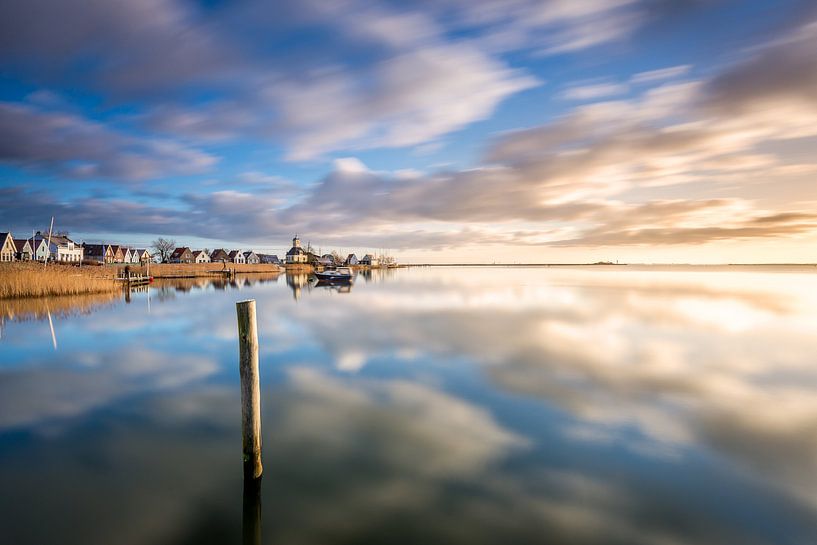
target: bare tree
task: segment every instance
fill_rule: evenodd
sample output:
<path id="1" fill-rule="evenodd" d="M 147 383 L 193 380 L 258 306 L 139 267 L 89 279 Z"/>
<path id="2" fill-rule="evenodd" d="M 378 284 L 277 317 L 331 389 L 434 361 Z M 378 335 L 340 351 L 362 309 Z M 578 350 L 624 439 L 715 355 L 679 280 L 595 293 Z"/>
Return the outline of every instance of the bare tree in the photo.
<path id="1" fill-rule="evenodd" d="M 164 263 L 167 262 L 170 256 L 176 247 L 176 242 L 172 239 L 165 239 L 161 237 L 152 242 L 152 246 L 156 251 L 160 257 L 160 261 Z"/>

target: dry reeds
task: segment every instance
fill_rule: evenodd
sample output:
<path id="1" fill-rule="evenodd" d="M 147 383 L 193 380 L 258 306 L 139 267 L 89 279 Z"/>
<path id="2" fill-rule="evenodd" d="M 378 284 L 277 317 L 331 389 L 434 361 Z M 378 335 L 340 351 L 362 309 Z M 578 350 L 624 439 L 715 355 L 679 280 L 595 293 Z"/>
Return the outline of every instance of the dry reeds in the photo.
<path id="1" fill-rule="evenodd" d="M 80 267 L 56 264 L 50 264 L 45 268 L 42 263 L 19 263 L 0 263 L 0 299 L 65 295 L 77 295 L 115 291 L 118 287 L 113 279 L 116 270 L 101 267 Z"/>
<path id="2" fill-rule="evenodd" d="M 52 297 L 0 299 L 0 320 L 5 319 L 19 321 L 44 319 L 48 314 L 61 317 L 84 314 L 89 314 L 95 309 L 113 303 L 121 297 L 121 293 L 111 291 L 101 293 Z"/>

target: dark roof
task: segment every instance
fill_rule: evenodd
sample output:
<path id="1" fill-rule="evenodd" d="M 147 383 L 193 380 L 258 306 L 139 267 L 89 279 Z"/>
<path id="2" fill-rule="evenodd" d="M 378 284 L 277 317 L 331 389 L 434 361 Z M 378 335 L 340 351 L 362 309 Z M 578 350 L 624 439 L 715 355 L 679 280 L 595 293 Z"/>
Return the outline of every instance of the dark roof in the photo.
<path id="1" fill-rule="evenodd" d="M 84 244 L 84 251 L 87 256 L 105 256 L 105 251 L 108 245 L 100 244 Z"/>
<path id="2" fill-rule="evenodd" d="M 181 257 L 186 252 L 190 252 L 190 249 L 187 247 L 176 247 L 171 255 L 171 257 Z"/>
<path id="3" fill-rule="evenodd" d="M 22 252 L 24 247 L 29 241 L 25 239 L 12 239 L 17 251 Z"/>
<path id="4" fill-rule="evenodd" d="M 306 253 L 304 249 L 300 247 L 293 246 L 286 254 L 287 255 L 302 255 Z"/>
<path id="5" fill-rule="evenodd" d="M 235 258 L 241 252 L 238 250 L 232 250 L 228 254 L 230 258 Z"/>

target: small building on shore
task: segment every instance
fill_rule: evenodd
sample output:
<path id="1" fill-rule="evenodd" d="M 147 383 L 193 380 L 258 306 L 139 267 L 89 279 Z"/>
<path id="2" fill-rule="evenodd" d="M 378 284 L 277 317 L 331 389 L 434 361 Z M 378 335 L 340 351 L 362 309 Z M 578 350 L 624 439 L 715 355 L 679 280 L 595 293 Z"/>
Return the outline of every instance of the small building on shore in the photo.
<path id="1" fill-rule="evenodd" d="M 181 263 L 186 264 L 193 263 L 193 255 L 191 251 L 188 247 L 179 247 L 175 248 L 169 259 L 169 263 Z"/>
<path id="2" fill-rule="evenodd" d="M 316 265 L 324 267 L 331 267 L 335 266 L 335 262 L 334 257 L 330 254 L 325 254 L 316 258 Z"/>
<path id="3" fill-rule="evenodd" d="M 261 262 L 259 257 L 254 251 L 248 251 L 243 253 L 246 264 L 258 264 Z"/>
<path id="4" fill-rule="evenodd" d="M 217 249 L 210 253 L 210 258 L 211 262 L 217 263 L 219 262 L 224 263 L 230 261 L 229 254 L 223 249 Z"/>
<path id="5" fill-rule="evenodd" d="M 344 262 L 345 265 L 350 266 L 358 265 L 359 264 L 358 259 L 355 254 L 349 254 Z"/>
<path id="6" fill-rule="evenodd" d="M 132 252 L 130 248 L 128 247 L 122 247 L 123 259 L 122 263 L 126 263 L 128 264 L 132 263 Z"/>
<path id="7" fill-rule="evenodd" d="M 114 262 L 113 251 L 111 246 L 106 244 L 83 244 L 84 258 L 89 260 L 98 262 L 104 264 L 109 264 Z M 38 248 L 35 248 L 35 253 L 40 260 L 40 253 Z"/>
<path id="8" fill-rule="evenodd" d="M 23 239 L 13 239 L 14 244 L 15 248 L 15 259 L 19 261 L 29 261 L 34 259 L 33 253 L 34 255 L 33 249 L 29 240 Z"/>
<path id="9" fill-rule="evenodd" d="M 31 239 L 28 239 L 34 255 L 34 259 L 41 262 L 45 261 L 49 255 L 48 248 L 46 241 L 40 238 L 35 237 Z M 85 252 L 82 253 L 85 255 Z"/>
<path id="10" fill-rule="evenodd" d="M 144 265 L 151 261 L 152 257 L 150 253 L 147 249 L 136 249 L 135 253 L 137 260 L 136 262 L 142 265 Z"/>
<path id="11" fill-rule="evenodd" d="M 261 263 L 266 264 L 271 264 L 280 265 L 281 262 L 277 255 L 273 254 L 257 254 Z"/>
<path id="12" fill-rule="evenodd" d="M 307 251 L 301 246 L 301 242 L 297 234 L 292 240 L 292 246 L 286 255 L 286 264 L 306 264 L 308 261 Z"/>
<path id="13" fill-rule="evenodd" d="M 245 264 L 245 258 L 243 252 L 240 250 L 232 250 L 228 255 L 229 261 L 236 264 Z"/>
<path id="14" fill-rule="evenodd" d="M 123 248 L 119 245 L 111 245 L 111 249 L 112 253 L 113 263 L 124 263 L 124 255 Z"/>
<path id="15" fill-rule="evenodd" d="M 58 262 L 63 262 L 78 263 L 82 261 L 84 257 L 84 249 L 82 245 L 77 244 L 66 235 L 51 234 L 50 243 L 48 247 L 48 259 Z M 34 238 L 41 238 L 48 243 L 47 236 L 39 233 Z"/>
<path id="16" fill-rule="evenodd" d="M 360 264 L 373 267 L 377 267 L 381 264 L 378 259 L 370 254 L 366 254 L 360 261 Z"/>
<path id="17" fill-rule="evenodd" d="M 13 239 L 11 233 L 7 232 L 0 232 L 0 262 L 11 262 L 15 260 L 16 247 Z"/>
<path id="18" fill-rule="evenodd" d="M 209 255 L 206 251 L 202 250 L 196 250 L 192 252 L 193 258 L 193 262 L 198 264 L 205 263 L 210 263 L 211 259 Z"/>

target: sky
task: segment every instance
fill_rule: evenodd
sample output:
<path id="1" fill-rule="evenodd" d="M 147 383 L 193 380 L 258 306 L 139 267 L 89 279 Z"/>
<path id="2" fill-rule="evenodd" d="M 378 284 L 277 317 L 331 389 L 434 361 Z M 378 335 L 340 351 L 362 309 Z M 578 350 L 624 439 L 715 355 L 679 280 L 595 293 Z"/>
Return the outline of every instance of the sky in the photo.
<path id="1" fill-rule="evenodd" d="M 390 253 L 405 263 L 546 263 L 610 261 L 672 263 L 817 262 L 817 5 L 804 0 L 303 0 L 296 1 L 226 0 L 4 0 L 0 5 L 0 228 L 21 236 L 50 223 L 78 240 L 145 246 L 160 235 L 195 248 L 227 246 L 283 254 L 295 233 L 321 251 Z"/>

